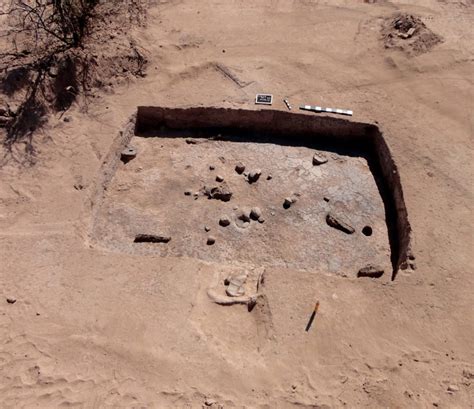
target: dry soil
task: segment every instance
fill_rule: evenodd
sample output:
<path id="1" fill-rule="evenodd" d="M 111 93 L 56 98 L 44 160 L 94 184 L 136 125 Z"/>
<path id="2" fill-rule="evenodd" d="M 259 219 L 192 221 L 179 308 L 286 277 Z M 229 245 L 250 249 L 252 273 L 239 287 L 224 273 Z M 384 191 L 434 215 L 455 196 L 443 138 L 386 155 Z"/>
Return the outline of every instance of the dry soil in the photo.
<path id="1" fill-rule="evenodd" d="M 37 161 L 33 167 L 23 167 L 10 160 L 0 171 L 0 407 L 5 408 L 248 408 L 468 408 L 473 406 L 473 207 L 472 116 L 473 5 L 471 1 L 286 1 L 199 1 L 181 0 L 150 3 L 146 26 L 134 28 L 131 33 L 146 51 L 149 61 L 146 77 L 111 87 L 84 106 L 73 106 L 65 115 L 53 117 L 43 130 L 35 135 Z M 256 92 L 273 93 L 273 109 L 287 110 L 282 98 L 288 98 L 294 107 L 305 104 L 354 109 L 354 120 L 379 123 L 398 165 L 413 233 L 416 268 L 400 272 L 395 281 L 335 275 L 317 260 L 303 267 L 265 262 L 265 278 L 258 303 L 250 312 L 246 305 L 221 306 L 211 301 L 207 290 L 240 266 L 231 253 L 213 260 L 204 248 L 192 254 L 184 250 L 167 255 L 124 251 L 92 241 L 94 192 L 102 163 L 117 135 L 138 105 L 252 107 Z M 154 179 L 152 156 L 171 161 L 174 145 L 163 153 L 155 145 L 141 158 L 143 170 L 124 179 L 132 188 L 121 196 L 161 212 L 159 197 L 154 203 L 144 181 Z M 440 41 L 395 38 L 397 46 L 386 48 L 387 22 L 400 12 L 416 15 L 427 26 L 418 33 L 434 33 Z M 184 200 L 183 189 L 172 184 L 166 194 Z M 320 307 L 310 330 L 304 331 L 317 299 Z M 203 167 L 211 160 L 202 146 L 202 158 L 188 154 Z M 255 265 L 266 258 L 253 248 Z M 297 260 L 298 253 L 289 252 L 289 260 Z"/>

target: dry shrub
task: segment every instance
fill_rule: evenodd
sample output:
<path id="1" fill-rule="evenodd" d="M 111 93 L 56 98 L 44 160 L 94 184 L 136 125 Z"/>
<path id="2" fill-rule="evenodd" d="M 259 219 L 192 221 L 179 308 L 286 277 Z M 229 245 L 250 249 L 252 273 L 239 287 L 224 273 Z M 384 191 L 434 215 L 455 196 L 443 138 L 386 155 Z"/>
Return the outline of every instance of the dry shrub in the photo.
<path id="1" fill-rule="evenodd" d="M 12 148 L 17 142 L 24 142 L 26 155 L 21 159 L 31 162 L 34 158 L 33 134 L 46 122 L 49 113 L 67 110 L 81 96 L 86 101 L 96 88 L 111 84 L 111 79 L 120 76 L 143 76 L 147 60 L 144 53 L 128 35 L 127 29 L 138 16 L 141 24 L 146 11 L 140 3 L 115 1 L 101 2 L 97 0 L 11 0 L 7 7 L 0 11 L 0 19 L 4 19 L 6 28 L 0 32 L 0 48 L 6 50 L 0 53 L 0 94 L 0 125 L 5 128 L 3 143 L 6 152 L 11 158 Z"/>

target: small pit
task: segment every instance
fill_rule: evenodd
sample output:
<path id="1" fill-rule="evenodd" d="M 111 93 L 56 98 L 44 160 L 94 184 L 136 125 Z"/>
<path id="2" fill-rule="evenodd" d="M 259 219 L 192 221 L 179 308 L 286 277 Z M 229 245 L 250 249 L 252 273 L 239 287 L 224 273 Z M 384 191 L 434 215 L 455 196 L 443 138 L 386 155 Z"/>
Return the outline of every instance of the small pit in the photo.
<path id="1" fill-rule="evenodd" d="M 363 230 L 362 228 L 362 233 L 366 236 L 372 236 L 373 230 L 371 226 L 364 226 Z"/>

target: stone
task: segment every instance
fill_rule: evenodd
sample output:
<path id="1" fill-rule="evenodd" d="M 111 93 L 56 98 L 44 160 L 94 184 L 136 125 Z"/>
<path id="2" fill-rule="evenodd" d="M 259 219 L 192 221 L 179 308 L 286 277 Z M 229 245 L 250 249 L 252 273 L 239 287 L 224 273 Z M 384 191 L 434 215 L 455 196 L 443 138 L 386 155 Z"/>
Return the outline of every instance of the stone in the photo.
<path id="1" fill-rule="evenodd" d="M 121 152 L 121 159 L 123 163 L 126 163 L 136 157 L 137 153 L 136 149 L 133 146 L 129 145 Z"/>
<path id="2" fill-rule="evenodd" d="M 336 215 L 332 213 L 328 213 L 326 217 L 326 221 L 328 225 L 345 233 L 349 234 L 353 234 L 355 231 L 355 229 L 343 220 L 342 221 L 342 216 Z"/>
<path id="3" fill-rule="evenodd" d="M 205 141 L 201 139 L 190 138 L 188 138 L 184 141 L 188 144 L 193 145 L 199 144 L 204 142 Z"/>
<path id="4" fill-rule="evenodd" d="M 251 209 L 250 216 L 253 220 L 258 220 L 262 215 L 261 209 L 258 207 L 254 207 Z"/>
<path id="5" fill-rule="evenodd" d="M 245 207 L 241 209 L 240 209 L 237 214 L 237 218 L 242 221 L 246 222 L 250 222 L 251 211 L 249 208 Z"/>
<path id="6" fill-rule="evenodd" d="M 263 222 L 264 224 L 265 220 L 262 216 L 258 218 L 258 222 L 262 224 Z"/>
<path id="7" fill-rule="evenodd" d="M 219 225 L 223 227 L 226 227 L 230 225 L 231 221 L 229 217 L 227 216 L 222 216 L 219 220 Z"/>
<path id="8" fill-rule="evenodd" d="M 266 179 L 268 180 L 272 180 L 272 178 L 273 178 L 271 174 L 269 174 Z"/>
<path id="9" fill-rule="evenodd" d="M 254 183 L 258 180 L 262 173 L 260 169 L 259 169 L 249 172 L 248 177 L 248 182 L 250 183 Z"/>
<path id="10" fill-rule="evenodd" d="M 459 387 L 455 385 L 449 385 L 447 389 L 447 391 L 452 393 L 457 392 L 459 391 Z"/>
<path id="11" fill-rule="evenodd" d="M 357 276 L 358 277 L 364 277 L 377 278 L 381 277 L 384 273 L 384 269 L 380 267 L 369 264 L 358 271 Z"/>
<path id="12" fill-rule="evenodd" d="M 291 206 L 294 202 L 295 201 L 294 198 L 290 197 L 287 197 L 284 199 L 283 206 L 286 210 L 287 209 L 291 207 Z"/>
<path id="13" fill-rule="evenodd" d="M 171 240 L 170 236 L 157 235 L 153 234 L 137 234 L 135 237 L 134 242 L 137 243 L 167 243 Z"/>
<path id="14" fill-rule="evenodd" d="M 193 195 L 192 194 L 192 191 L 190 190 L 186 190 L 184 193 L 184 195 L 189 196 Z"/>
<path id="15" fill-rule="evenodd" d="M 398 36 L 402 38 L 403 39 L 407 39 L 411 38 L 414 34 L 416 30 L 416 28 L 415 27 L 411 27 L 406 33 L 398 33 Z"/>
<path id="16" fill-rule="evenodd" d="M 223 182 L 224 180 L 224 179 L 221 175 L 217 175 L 216 177 L 216 181 L 219 182 Z"/>
<path id="17" fill-rule="evenodd" d="M 9 297 L 6 299 L 7 303 L 12 304 L 13 304 L 17 301 L 16 298 L 10 297 Z"/>
<path id="18" fill-rule="evenodd" d="M 416 29 L 417 28 L 414 27 L 410 28 L 407 32 L 407 34 L 408 38 L 412 37 L 416 30 Z"/>
<path id="19" fill-rule="evenodd" d="M 230 276 L 226 281 L 227 284 L 226 293 L 228 296 L 233 297 L 243 296 L 245 294 L 245 290 L 243 286 L 246 282 L 247 276 L 246 274 L 240 274 L 238 275 Z"/>
<path id="20" fill-rule="evenodd" d="M 211 230 L 209 226 L 204 226 L 204 230 L 207 232 L 209 232 Z"/>
<path id="21" fill-rule="evenodd" d="M 209 170 L 212 170 L 210 171 L 215 170 L 215 166 L 214 165 L 210 165 L 209 168 Z"/>
<path id="22" fill-rule="evenodd" d="M 245 165 L 240 162 L 238 163 L 237 163 L 235 167 L 235 171 L 239 174 L 242 174 L 245 170 Z"/>
<path id="23" fill-rule="evenodd" d="M 210 398 L 206 399 L 204 403 L 205 403 L 206 406 L 211 406 L 217 403 L 217 401 L 213 399 L 208 399 Z"/>
<path id="24" fill-rule="evenodd" d="M 207 245 L 212 245 L 214 244 L 216 240 L 215 237 L 211 236 L 208 236 L 207 241 Z"/>
<path id="25" fill-rule="evenodd" d="M 222 184 L 218 186 L 210 187 L 204 186 L 201 190 L 202 193 L 210 199 L 215 199 L 220 200 L 226 202 L 230 200 L 233 194 L 225 183 L 224 181 Z"/>
<path id="26" fill-rule="evenodd" d="M 320 153 L 315 153 L 313 156 L 313 165 L 316 166 L 318 166 L 327 163 L 328 161 L 327 157 L 324 154 Z"/>

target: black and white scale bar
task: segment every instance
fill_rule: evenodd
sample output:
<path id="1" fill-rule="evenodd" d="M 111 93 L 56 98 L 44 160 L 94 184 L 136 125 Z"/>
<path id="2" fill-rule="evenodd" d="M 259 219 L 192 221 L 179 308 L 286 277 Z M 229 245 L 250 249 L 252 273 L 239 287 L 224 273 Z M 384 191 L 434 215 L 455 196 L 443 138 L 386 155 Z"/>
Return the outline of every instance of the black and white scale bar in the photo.
<path id="1" fill-rule="evenodd" d="M 306 111 L 330 113 L 345 115 L 352 116 L 354 111 L 350 110 L 337 109 L 331 108 L 326 108 L 317 106 L 303 105 L 305 106 L 300 106 L 300 110 L 306 110 Z"/>

